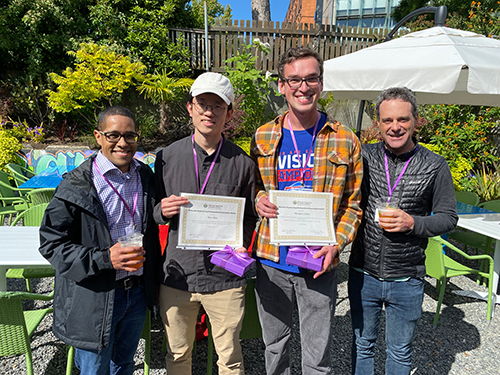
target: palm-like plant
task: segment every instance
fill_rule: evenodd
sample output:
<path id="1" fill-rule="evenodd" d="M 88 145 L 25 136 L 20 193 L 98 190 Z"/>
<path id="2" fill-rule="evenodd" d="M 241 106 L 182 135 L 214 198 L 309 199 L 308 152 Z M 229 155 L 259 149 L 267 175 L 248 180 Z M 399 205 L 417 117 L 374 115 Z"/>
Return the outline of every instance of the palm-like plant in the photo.
<path id="1" fill-rule="evenodd" d="M 474 192 L 480 197 L 482 202 L 485 202 L 493 200 L 500 199 L 500 172 L 499 165 L 495 163 L 493 167 L 493 172 L 488 172 L 483 162 L 482 166 L 482 170 L 475 171 L 475 177 L 471 181 L 474 188 Z"/>
<path id="2" fill-rule="evenodd" d="M 170 116 L 170 103 L 181 100 L 185 92 L 189 90 L 194 80 L 189 78 L 178 78 L 170 77 L 171 72 L 166 74 L 166 70 L 162 70 L 162 72 L 147 76 L 145 80 L 138 86 L 138 91 L 155 104 L 159 105 L 160 109 L 160 132 L 165 133 Z"/>

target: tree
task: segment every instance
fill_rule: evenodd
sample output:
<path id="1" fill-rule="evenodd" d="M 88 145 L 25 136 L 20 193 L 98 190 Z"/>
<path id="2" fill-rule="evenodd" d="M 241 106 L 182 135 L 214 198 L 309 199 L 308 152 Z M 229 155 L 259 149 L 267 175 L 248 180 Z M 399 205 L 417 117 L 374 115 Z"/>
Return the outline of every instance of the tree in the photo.
<path id="1" fill-rule="evenodd" d="M 75 38 L 88 33 L 88 1 L 83 0 L 61 1 L 33 0 L 0 0 L 0 52 L 2 56 L 0 63 L 1 78 L 5 78 L 5 73 L 14 72 L 31 77 L 34 82 L 38 82 L 48 71 L 60 71 L 72 62 L 66 52 L 76 46 Z"/>
<path id="2" fill-rule="evenodd" d="M 253 0 L 251 1 L 252 11 L 252 20 L 261 21 L 269 21 L 271 20 L 270 13 L 270 4 L 269 0 Z"/>
<path id="3" fill-rule="evenodd" d="M 151 1 L 145 7 L 135 6 L 128 21 L 127 35 L 124 41 L 128 47 L 132 55 L 138 58 L 149 67 L 149 71 L 159 70 L 164 69 L 170 71 L 175 71 L 178 76 L 184 76 L 189 72 L 191 55 L 188 48 L 183 45 L 183 40 L 173 41 L 169 38 L 168 24 L 175 16 L 177 10 L 176 6 L 176 2 L 166 1 L 159 5 L 157 1 Z M 181 11 L 178 16 L 181 20 L 185 14 Z"/>
<path id="4" fill-rule="evenodd" d="M 415 10 L 428 5 L 429 0 L 402 0 L 394 9 L 391 15 L 394 20 L 398 22 L 406 16 Z"/>
<path id="5" fill-rule="evenodd" d="M 169 76 L 164 69 L 159 75 L 158 73 L 149 76 L 144 80 L 138 88 L 140 94 L 144 94 L 145 98 L 160 106 L 160 132 L 165 133 L 170 116 L 170 103 L 179 100 L 185 92 L 189 90 L 194 80 L 187 78 L 174 78 Z"/>
<path id="6" fill-rule="evenodd" d="M 437 7 L 443 5 L 447 7 L 448 16 L 456 13 L 459 15 L 467 17 L 470 7 L 477 3 L 475 1 L 453 0 L 402 0 L 395 8 L 391 16 L 397 22 L 413 11 L 426 6 L 432 6 Z M 497 0 L 483 0 L 483 6 L 489 9 L 496 8 Z M 434 19 L 434 15 L 430 14 L 424 17 L 428 20 Z"/>
<path id="7" fill-rule="evenodd" d="M 81 43 L 79 51 L 69 51 L 70 55 L 76 57 L 75 70 L 69 67 L 63 71 L 63 76 L 50 72 L 50 77 L 58 86 L 56 91 L 48 90 L 49 98 L 49 105 L 57 112 L 67 113 L 76 110 L 91 124 L 97 119 L 97 113 L 104 108 L 119 103 L 120 94 L 129 87 L 144 79 L 144 72 L 147 68 L 139 61 L 134 62 L 130 58 L 115 52 L 104 46 L 100 46 L 94 43 Z M 94 118 L 90 119 L 87 115 L 89 109 L 93 111 Z"/>
<path id="8" fill-rule="evenodd" d="M 232 12 L 231 8 L 228 3 L 225 8 L 216 0 L 207 0 L 207 12 L 208 24 L 212 26 L 215 22 L 215 19 L 219 18 L 226 19 L 232 19 Z M 204 28 L 204 0 L 192 0 L 192 13 L 194 24 L 192 27 L 199 28 Z"/>

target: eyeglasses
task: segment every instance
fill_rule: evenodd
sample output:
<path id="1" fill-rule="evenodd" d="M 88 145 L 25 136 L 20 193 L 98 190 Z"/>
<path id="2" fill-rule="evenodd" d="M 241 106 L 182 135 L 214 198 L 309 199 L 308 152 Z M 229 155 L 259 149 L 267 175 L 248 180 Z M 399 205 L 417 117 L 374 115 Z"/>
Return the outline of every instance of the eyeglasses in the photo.
<path id="1" fill-rule="evenodd" d="M 219 116 L 223 114 L 227 108 L 227 107 L 216 104 L 214 105 L 206 105 L 208 104 L 202 102 L 198 102 L 193 100 L 193 103 L 197 111 L 200 115 L 210 110 L 214 115 Z"/>
<path id="2" fill-rule="evenodd" d="M 322 80 L 322 76 L 314 76 L 316 77 L 298 78 L 289 78 L 291 79 L 282 78 L 283 81 L 287 83 L 291 89 L 297 89 L 301 86 L 303 82 L 306 82 L 306 85 L 311 88 L 314 88 L 318 86 Z"/>
<path id="3" fill-rule="evenodd" d="M 106 139 L 108 142 L 113 143 L 118 143 L 122 137 L 123 137 L 126 143 L 129 144 L 133 144 L 137 143 L 137 140 L 139 136 L 139 134 L 132 132 L 122 134 L 116 131 L 106 132 L 99 131 Z"/>

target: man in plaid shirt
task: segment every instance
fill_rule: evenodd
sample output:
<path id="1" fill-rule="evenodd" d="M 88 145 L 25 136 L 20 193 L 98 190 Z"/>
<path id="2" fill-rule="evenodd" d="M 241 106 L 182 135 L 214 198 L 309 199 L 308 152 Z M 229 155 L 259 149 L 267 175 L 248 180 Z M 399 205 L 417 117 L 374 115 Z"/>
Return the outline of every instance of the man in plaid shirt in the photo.
<path id="1" fill-rule="evenodd" d="M 298 305 L 302 348 L 302 373 L 310 375 L 317 374 L 330 374 L 332 370 L 330 364 L 331 325 L 334 312 L 337 287 L 336 272 L 340 253 L 353 239 L 361 220 L 362 212 L 360 208 L 362 172 L 361 146 L 359 140 L 351 130 L 317 110 L 317 103 L 323 87 L 323 62 L 320 56 L 310 48 L 299 47 L 290 49 L 282 56 L 279 66 L 279 90 L 286 98 L 289 108 L 288 112 L 259 128 L 253 138 L 251 146 L 251 155 L 258 165 L 260 175 L 257 181 L 256 207 L 261 218 L 254 249 L 258 259 L 256 289 L 260 320 L 262 324 L 267 374 L 290 374 L 289 346 L 295 297 Z M 277 207 L 268 199 L 268 190 L 308 190 L 333 193 L 332 214 L 336 232 L 337 246 L 324 246 L 315 254 L 315 258 L 324 256 L 322 270 L 316 273 L 285 263 L 288 247 L 270 244 L 269 218 L 277 217 Z"/>

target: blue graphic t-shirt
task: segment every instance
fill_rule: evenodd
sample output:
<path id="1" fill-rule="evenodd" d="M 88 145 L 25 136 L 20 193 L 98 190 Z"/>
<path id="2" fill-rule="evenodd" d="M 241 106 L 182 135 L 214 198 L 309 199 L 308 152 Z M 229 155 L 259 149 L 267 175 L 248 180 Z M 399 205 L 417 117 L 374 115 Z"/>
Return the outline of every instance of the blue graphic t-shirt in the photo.
<path id="1" fill-rule="evenodd" d="M 313 136 L 314 126 L 308 129 L 300 131 L 294 130 L 294 134 L 300 156 L 300 161 L 293 142 L 290 130 L 283 127 L 283 135 L 279 149 L 278 164 L 277 168 L 278 178 L 278 186 L 279 190 L 287 190 L 301 188 L 302 184 L 300 176 L 310 148 Z M 259 259 L 263 264 L 289 272 L 298 273 L 303 272 L 304 269 L 286 263 L 286 258 L 288 250 L 288 246 L 280 246 L 279 262 L 275 262 L 265 259 Z M 310 156 L 304 171 L 304 189 L 312 190 L 314 158 L 314 149 L 315 145 L 313 145 Z M 321 130 L 326 121 L 326 117 L 322 114 L 316 130 L 316 134 Z"/>

